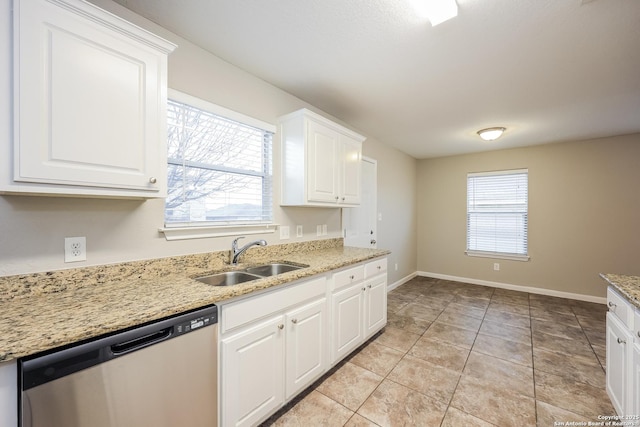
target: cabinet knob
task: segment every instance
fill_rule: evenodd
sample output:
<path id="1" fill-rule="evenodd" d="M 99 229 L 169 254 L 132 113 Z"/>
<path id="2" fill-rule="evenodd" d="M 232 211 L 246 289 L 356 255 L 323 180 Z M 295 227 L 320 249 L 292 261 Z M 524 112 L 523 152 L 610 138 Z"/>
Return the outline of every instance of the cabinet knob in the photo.
<path id="1" fill-rule="evenodd" d="M 615 308 L 617 305 L 616 304 L 612 302 L 608 302 L 608 306 L 612 308 Z"/>
<path id="2" fill-rule="evenodd" d="M 282 330 L 284 327 L 284 325 L 283 324 L 279 324 L 278 327 L 278 329 Z"/>
<path id="3" fill-rule="evenodd" d="M 379 264 L 377 267 L 378 270 L 381 270 L 381 266 Z"/>
<path id="4" fill-rule="evenodd" d="M 342 201 L 345 201 L 347 199 L 344 197 L 342 197 Z"/>
<path id="5" fill-rule="evenodd" d="M 622 340 L 621 338 L 617 338 L 617 342 L 620 344 L 626 344 L 626 340 Z"/>
<path id="6" fill-rule="evenodd" d="M 352 281 L 355 277 L 354 275 L 350 275 L 349 277 Z"/>
<path id="7" fill-rule="evenodd" d="M 372 285 L 370 285 L 366 286 L 370 289 L 371 289 Z"/>
<path id="8" fill-rule="evenodd" d="M 339 200 L 339 196 L 335 196 L 335 200 L 338 201 Z"/>
<path id="9" fill-rule="evenodd" d="M 149 181 L 151 184 L 155 184 L 157 183 L 157 179 L 155 177 L 151 177 L 149 180 Z"/>
<path id="10" fill-rule="evenodd" d="M 374 239 L 372 239 L 370 242 L 370 244 L 374 245 L 378 242 Z"/>
<path id="11" fill-rule="evenodd" d="M 637 333 L 637 335 L 640 339 L 640 329 Z"/>
<path id="12" fill-rule="evenodd" d="M 362 291 L 366 291 L 366 288 L 364 287 L 363 286 Z"/>
<path id="13" fill-rule="evenodd" d="M 290 321 L 294 324 L 297 324 L 298 322 L 299 321 L 295 318 Z"/>

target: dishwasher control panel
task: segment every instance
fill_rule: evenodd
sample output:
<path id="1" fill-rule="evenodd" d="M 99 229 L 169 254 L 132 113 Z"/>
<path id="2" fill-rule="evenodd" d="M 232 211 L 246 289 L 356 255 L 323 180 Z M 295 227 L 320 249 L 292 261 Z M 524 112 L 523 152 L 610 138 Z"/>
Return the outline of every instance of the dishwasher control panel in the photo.
<path id="1" fill-rule="evenodd" d="M 217 311 L 206 314 L 174 325 L 174 334 L 178 335 L 190 332 L 197 329 L 217 323 L 218 320 Z"/>

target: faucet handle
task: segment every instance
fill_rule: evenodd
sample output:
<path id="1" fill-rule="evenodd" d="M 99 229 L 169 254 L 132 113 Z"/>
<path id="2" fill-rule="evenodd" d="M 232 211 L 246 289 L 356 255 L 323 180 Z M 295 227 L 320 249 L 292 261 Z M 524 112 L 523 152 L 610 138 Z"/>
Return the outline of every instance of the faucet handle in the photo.
<path id="1" fill-rule="evenodd" d="M 235 249 L 237 249 L 238 245 L 238 240 L 245 238 L 245 236 L 240 236 L 233 240 L 232 244 L 232 248 Z"/>

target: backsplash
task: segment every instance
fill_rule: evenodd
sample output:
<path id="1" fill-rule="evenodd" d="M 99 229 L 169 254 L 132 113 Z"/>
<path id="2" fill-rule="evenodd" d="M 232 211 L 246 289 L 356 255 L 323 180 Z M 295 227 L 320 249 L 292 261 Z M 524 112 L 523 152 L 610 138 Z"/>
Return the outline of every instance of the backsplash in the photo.
<path id="1" fill-rule="evenodd" d="M 49 294 L 122 280 L 137 276 L 141 279 L 146 279 L 171 274 L 182 274 L 187 277 L 209 274 L 216 271 L 234 269 L 229 264 L 229 250 L 214 252 L 154 259 L 88 267 L 0 277 L 0 301 L 23 298 L 38 295 Z M 312 251 L 343 246 L 343 238 L 327 239 L 250 248 L 240 259 L 240 265 L 270 261 L 282 261 L 286 255 L 304 251 Z"/>

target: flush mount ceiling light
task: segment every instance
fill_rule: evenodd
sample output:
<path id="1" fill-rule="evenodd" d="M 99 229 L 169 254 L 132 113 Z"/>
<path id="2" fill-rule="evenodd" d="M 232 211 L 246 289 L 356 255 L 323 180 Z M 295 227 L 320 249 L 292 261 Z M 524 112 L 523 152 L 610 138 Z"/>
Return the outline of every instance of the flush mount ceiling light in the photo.
<path id="1" fill-rule="evenodd" d="M 501 127 L 490 127 L 492 128 L 488 128 L 480 130 L 477 133 L 483 140 L 488 141 L 492 141 L 498 139 L 503 133 L 506 129 L 507 128 Z"/>
<path id="2" fill-rule="evenodd" d="M 458 8 L 455 0 L 411 0 L 414 7 L 421 16 L 425 17 L 430 21 L 432 26 L 435 26 L 458 15 Z"/>

